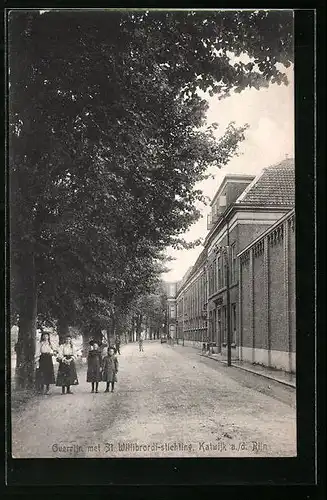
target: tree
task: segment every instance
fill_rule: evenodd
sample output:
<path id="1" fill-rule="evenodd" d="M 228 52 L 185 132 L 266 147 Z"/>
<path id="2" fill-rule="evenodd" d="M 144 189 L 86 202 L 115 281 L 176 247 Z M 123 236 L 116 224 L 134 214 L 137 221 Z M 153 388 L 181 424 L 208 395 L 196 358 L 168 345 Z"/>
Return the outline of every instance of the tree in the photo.
<path id="1" fill-rule="evenodd" d="M 292 14 L 284 11 L 194 13 L 190 12 L 141 13 L 101 12 L 51 12 L 41 15 L 35 11 L 11 11 L 9 21 L 10 113 L 10 192 L 11 198 L 12 268 L 18 299 L 20 360 L 18 364 L 21 384 L 32 385 L 36 320 L 39 298 L 44 315 L 51 309 L 66 330 L 73 306 L 63 315 L 64 305 L 78 300 L 96 315 L 98 300 L 91 300 L 94 293 L 117 307 L 118 299 L 130 304 L 138 288 L 135 283 L 143 283 L 139 271 L 159 256 L 166 246 L 183 244 L 179 236 L 200 216 L 194 202 L 202 199 L 202 194 L 193 186 L 204 177 L 208 164 L 225 165 L 236 152 L 239 141 L 243 140 L 245 127 L 232 125 L 220 139 L 216 140 L 213 128 L 205 128 L 206 101 L 199 96 L 198 89 L 215 93 L 220 96 L 252 86 L 258 88 L 271 82 L 286 83 L 285 75 L 275 67 L 277 62 L 288 65 L 292 58 Z M 229 54 L 241 55 L 245 51 L 251 59 L 250 63 L 235 63 Z M 134 271 L 133 280 L 119 278 L 126 264 Z"/>
<path id="2" fill-rule="evenodd" d="M 128 312 L 129 317 L 132 321 L 137 338 L 138 338 L 143 328 L 147 327 L 151 338 L 159 338 L 160 331 L 161 331 L 166 320 L 167 297 L 164 285 L 162 281 L 158 280 L 156 284 L 152 289 L 151 293 L 140 294 L 136 296 L 134 301 L 130 305 Z"/>

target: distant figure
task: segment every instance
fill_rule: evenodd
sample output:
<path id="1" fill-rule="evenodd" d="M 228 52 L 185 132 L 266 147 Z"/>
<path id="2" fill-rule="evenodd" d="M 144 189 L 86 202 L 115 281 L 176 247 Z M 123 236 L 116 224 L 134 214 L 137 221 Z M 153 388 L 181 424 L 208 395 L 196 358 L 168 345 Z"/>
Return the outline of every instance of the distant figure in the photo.
<path id="1" fill-rule="evenodd" d="M 50 394 L 49 391 L 50 384 L 55 384 L 55 380 L 53 363 L 52 358 L 56 353 L 50 341 L 49 333 L 42 333 L 40 340 L 40 345 L 39 368 L 39 378 L 41 391 L 46 395 Z"/>
<path id="2" fill-rule="evenodd" d="M 101 374 L 102 356 L 101 352 L 100 347 L 97 342 L 91 339 L 90 343 L 90 348 L 88 353 L 87 364 L 88 362 L 87 375 L 87 382 L 91 383 L 91 392 L 94 393 L 94 388 L 96 393 L 98 393 L 98 386 L 101 379 Z"/>
<path id="3" fill-rule="evenodd" d="M 58 355 L 59 367 L 58 369 L 56 385 L 62 387 L 62 394 L 65 394 L 65 390 L 67 389 L 67 394 L 73 394 L 69 387 L 72 385 L 78 385 L 78 381 L 75 363 L 75 354 L 74 350 L 71 336 L 67 335 L 64 343 L 60 346 Z"/>
<path id="4" fill-rule="evenodd" d="M 143 344 L 144 340 L 144 332 L 141 332 L 139 338 L 139 350 L 140 352 L 144 352 Z"/>
<path id="5" fill-rule="evenodd" d="M 108 355 L 104 357 L 103 362 L 102 376 L 102 380 L 106 382 L 106 387 L 105 392 L 109 392 L 109 387 L 111 383 L 111 392 L 114 392 L 114 385 L 117 380 L 118 366 L 118 360 L 115 354 L 113 347 L 108 347 Z"/>
<path id="6" fill-rule="evenodd" d="M 116 350 L 120 356 L 121 352 L 120 354 L 120 349 L 121 343 L 120 338 L 121 337 L 117 336 L 115 342 Z"/>

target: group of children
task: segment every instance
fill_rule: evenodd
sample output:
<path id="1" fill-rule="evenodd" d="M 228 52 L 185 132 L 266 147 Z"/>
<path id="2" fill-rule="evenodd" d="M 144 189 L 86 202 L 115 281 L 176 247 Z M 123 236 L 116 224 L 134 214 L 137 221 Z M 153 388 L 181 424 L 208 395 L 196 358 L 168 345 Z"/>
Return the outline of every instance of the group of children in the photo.
<path id="1" fill-rule="evenodd" d="M 111 392 L 114 392 L 114 386 L 117 381 L 118 365 L 118 360 L 115 354 L 115 348 L 111 347 L 108 348 L 108 355 L 102 358 L 102 351 L 99 345 L 96 341 L 91 341 L 87 361 L 88 365 L 87 374 L 87 382 L 91 383 L 91 392 L 95 392 L 98 393 L 99 382 L 102 381 L 106 382 L 106 387 L 105 392 L 109 392 L 110 383 L 111 385 Z"/>
<path id="2" fill-rule="evenodd" d="M 42 333 L 40 341 L 40 348 L 39 365 L 36 374 L 38 388 L 45 394 L 49 394 L 50 385 L 54 384 L 62 388 L 62 394 L 72 394 L 71 385 L 79 385 L 75 362 L 76 357 L 71 336 L 67 335 L 64 342 L 57 351 L 52 345 L 48 333 Z M 92 339 L 89 343 L 89 350 L 87 360 L 87 382 L 91 383 L 91 392 L 98 392 L 99 382 L 102 381 L 106 382 L 106 387 L 105 392 L 109 392 L 110 384 L 112 393 L 117 380 L 118 366 L 118 360 L 116 354 L 117 350 L 120 354 L 119 343 L 117 348 L 109 346 L 107 351 L 107 355 L 102 358 L 102 351 L 105 346 L 100 344 Z M 59 364 L 57 376 L 55 381 L 53 361 L 54 356 Z"/>

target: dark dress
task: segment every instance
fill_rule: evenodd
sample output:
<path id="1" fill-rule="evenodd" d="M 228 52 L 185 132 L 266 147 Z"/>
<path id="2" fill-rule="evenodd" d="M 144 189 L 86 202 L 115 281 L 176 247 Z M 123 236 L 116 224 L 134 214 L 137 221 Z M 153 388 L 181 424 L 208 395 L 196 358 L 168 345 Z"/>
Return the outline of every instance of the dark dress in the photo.
<path id="1" fill-rule="evenodd" d="M 76 368 L 73 356 L 71 355 L 64 355 L 63 358 L 59 362 L 59 366 L 57 376 L 56 386 L 64 386 L 77 385 L 79 384 L 77 376 Z M 64 362 L 63 359 L 70 360 L 69 364 Z"/>
<path id="2" fill-rule="evenodd" d="M 118 360 L 116 356 L 110 356 L 108 355 L 104 357 L 103 361 L 102 380 L 108 382 L 115 382 L 115 378 L 116 374 L 118 371 Z"/>
<path id="3" fill-rule="evenodd" d="M 92 382 L 92 383 L 101 381 L 101 369 L 102 359 L 101 352 L 96 350 L 90 350 L 88 354 L 88 361 L 87 378 L 87 382 Z"/>
<path id="4" fill-rule="evenodd" d="M 55 384 L 54 367 L 53 368 L 52 354 L 50 353 L 41 353 L 39 360 L 39 380 L 41 384 L 46 385 Z"/>

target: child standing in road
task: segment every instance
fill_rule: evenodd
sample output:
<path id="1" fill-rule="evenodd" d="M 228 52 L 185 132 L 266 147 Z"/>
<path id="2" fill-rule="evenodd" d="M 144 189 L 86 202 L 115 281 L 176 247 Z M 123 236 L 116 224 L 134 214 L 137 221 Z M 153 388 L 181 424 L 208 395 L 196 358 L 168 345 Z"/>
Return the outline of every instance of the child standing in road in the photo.
<path id="1" fill-rule="evenodd" d="M 110 347 L 108 350 L 108 355 L 103 358 L 102 380 L 106 382 L 106 388 L 105 392 L 109 392 L 109 387 L 111 383 L 111 392 L 114 392 L 114 385 L 117 380 L 118 364 L 118 360 L 115 354 L 114 348 Z"/>
<path id="2" fill-rule="evenodd" d="M 90 347 L 87 361 L 88 365 L 87 372 L 87 382 L 91 383 L 92 387 L 91 392 L 94 393 L 94 388 L 96 393 L 98 393 L 98 386 L 101 379 L 101 373 L 102 357 L 100 347 L 96 341 L 90 340 Z"/>
<path id="3" fill-rule="evenodd" d="M 39 371 L 40 375 L 40 381 L 42 385 L 42 392 L 47 395 L 49 394 L 49 390 L 50 384 L 55 384 L 55 380 L 53 363 L 52 358 L 56 353 L 51 343 L 50 339 L 49 334 L 44 332 L 41 336 L 40 343 Z"/>
<path id="4" fill-rule="evenodd" d="M 72 385 L 79 385 L 76 369 L 75 362 L 75 352 L 73 346 L 71 335 L 67 335 L 64 344 L 60 345 L 58 356 L 59 366 L 57 374 L 57 378 L 56 385 L 62 387 L 62 394 L 65 394 L 65 390 L 67 389 L 67 394 L 73 394 L 69 387 Z"/>

